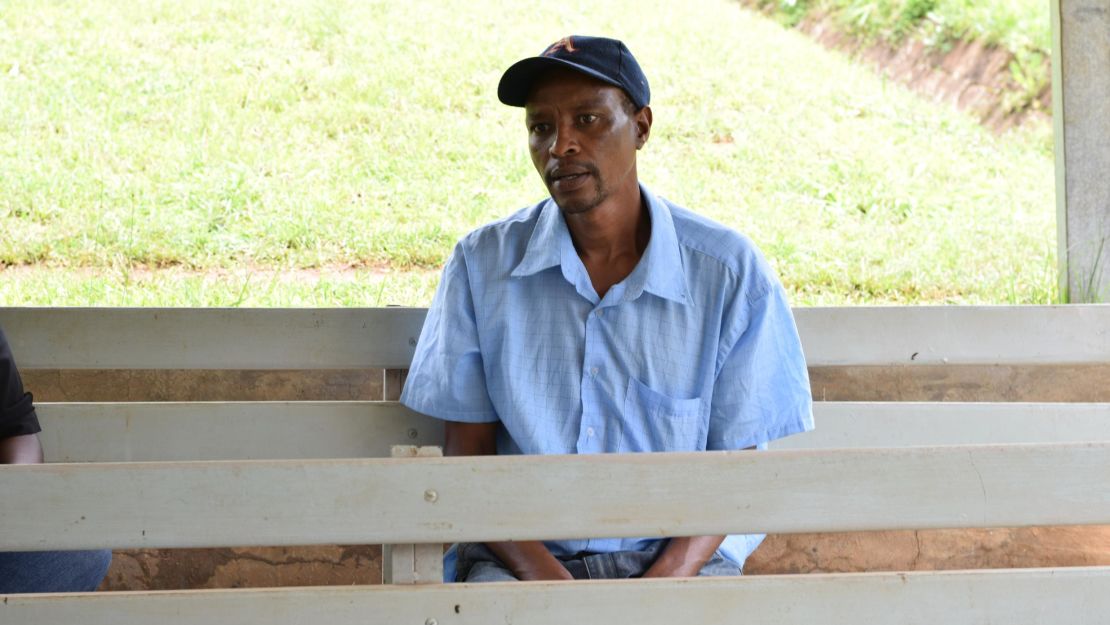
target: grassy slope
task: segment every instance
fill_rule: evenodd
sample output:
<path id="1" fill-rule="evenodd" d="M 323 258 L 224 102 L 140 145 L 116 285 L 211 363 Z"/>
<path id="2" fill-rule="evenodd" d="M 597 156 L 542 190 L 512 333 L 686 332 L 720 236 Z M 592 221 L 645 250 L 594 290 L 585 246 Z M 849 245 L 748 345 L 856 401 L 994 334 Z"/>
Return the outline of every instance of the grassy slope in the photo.
<path id="1" fill-rule="evenodd" d="M 1044 0 L 936 0 L 935 15 L 954 32 L 965 38 L 980 38 L 992 43 L 996 43 L 1016 52 L 1027 49 L 1039 51 L 1048 54 L 1051 50 L 1051 33 L 1049 3 Z"/>
<path id="2" fill-rule="evenodd" d="M 809 15 L 831 16 L 844 30 L 865 41 L 880 40 L 896 45 L 907 38 L 919 40 L 929 46 L 944 51 L 959 41 L 975 41 L 1004 48 L 1013 54 L 1009 67 L 1012 83 L 1004 97 L 1004 105 L 1011 110 L 1041 109 L 1040 97 L 1050 88 L 1051 27 L 1048 3 L 1043 0 L 755 0 L 754 4 L 770 12 L 786 25 L 793 26 Z"/>
<path id="3" fill-rule="evenodd" d="M 0 305 L 336 305 L 427 304 L 436 281 L 434 272 L 460 233 L 541 197 L 543 190 L 526 157 L 520 112 L 497 104 L 493 89 L 503 67 L 564 33 L 607 33 L 627 40 L 652 79 L 656 126 L 641 162 L 641 177 L 658 192 L 748 233 L 768 254 L 798 303 L 977 302 L 1046 302 L 1054 298 L 1053 166 L 1042 135 L 991 136 L 963 116 L 934 107 L 797 35 L 722 0 L 679 5 L 665 1 L 561 4 L 559 13 L 508 2 L 359 2 L 325 1 L 153 3 L 123 11 L 110 2 L 50 3 L 8 1 L 0 22 L 0 264 L 29 265 L 28 269 L 0 271 Z M 344 266 L 380 268 L 310 280 L 280 276 L 281 269 Z M 141 273 L 137 266 L 177 268 Z M 217 268 L 246 269 L 198 276 Z"/>
<path id="4" fill-rule="evenodd" d="M 1051 30 L 1049 20 L 1049 4 L 1043 0 L 758 0 L 760 6 L 773 9 L 787 21 L 794 22 L 810 10 L 835 15 L 859 34 L 894 39 L 910 34 L 920 27 L 919 33 L 939 38 L 938 43 L 952 39 L 972 39 L 995 45 L 1000 45 L 1013 52 L 1033 50 L 1048 54 L 1051 49 Z"/>

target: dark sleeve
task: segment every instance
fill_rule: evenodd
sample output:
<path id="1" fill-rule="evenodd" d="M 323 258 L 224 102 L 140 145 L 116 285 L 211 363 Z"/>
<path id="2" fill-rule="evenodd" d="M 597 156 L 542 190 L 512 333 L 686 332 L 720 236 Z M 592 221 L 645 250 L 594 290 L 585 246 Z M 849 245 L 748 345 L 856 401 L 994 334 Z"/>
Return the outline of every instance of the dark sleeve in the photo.
<path id="1" fill-rule="evenodd" d="M 38 433 L 41 429 L 34 409 L 32 395 L 24 391 L 22 383 L 6 338 L 0 328 L 0 439 L 17 436 Z"/>

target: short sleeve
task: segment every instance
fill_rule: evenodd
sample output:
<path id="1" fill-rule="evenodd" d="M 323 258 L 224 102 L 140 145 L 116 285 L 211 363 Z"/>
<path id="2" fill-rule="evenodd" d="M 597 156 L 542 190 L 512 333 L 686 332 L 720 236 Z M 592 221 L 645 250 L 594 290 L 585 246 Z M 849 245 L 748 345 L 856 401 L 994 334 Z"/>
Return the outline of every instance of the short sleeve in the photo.
<path id="1" fill-rule="evenodd" d="M 439 419 L 473 423 L 499 421 L 488 394 L 466 259 L 462 246 L 457 245 L 444 269 L 440 283 L 424 323 L 400 400 L 405 405 L 413 410 Z"/>
<path id="2" fill-rule="evenodd" d="M 32 395 L 24 391 L 21 379 L 9 346 L 2 330 L 0 330 L 0 439 L 38 433 L 41 429 L 34 409 Z"/>
<path id="3" fill-rule="evenodd" d="M 739 302 L 740 312 L 736 315 L 734 328 L 729 332 L 736 337 L 726 352 L 714 386 L 707 444 L 708 450 L 732 450 L 760 446 L 778 438 L 813 429 L 812 399 L 807 369 L 795 323 L 781 285 L 775 280 L 765 293 L 753 299 Z"/>

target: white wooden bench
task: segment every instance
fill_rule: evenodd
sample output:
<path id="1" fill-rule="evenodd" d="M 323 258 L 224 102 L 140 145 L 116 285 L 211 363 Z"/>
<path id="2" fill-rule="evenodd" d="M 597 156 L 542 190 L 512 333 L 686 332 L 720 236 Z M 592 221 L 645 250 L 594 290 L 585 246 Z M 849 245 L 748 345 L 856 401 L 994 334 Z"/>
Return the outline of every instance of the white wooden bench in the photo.
<path id="1" fill-rule="evenodd" d="M 1110 442 L 1110 405 L 1092 403 L 816 403 L 817 431 L 781 442 L 772 452 L 518 458 L 387 458 L 391 444 L 436 444 L 441 426 L 389 402 L 192 402 L 184 403 L 41 403 L 47 460 L 92 463 L 0 468 L 0 549 L 165 547 L 387 543 L 437 544 L 459 540 L 536 539 L 581 536 L 660 536 L 751 531 L 774 533 L 1110 524 Z M 1110 567 L 982 571 L 751 576 L 737 579 L 497 585 L 372 586 L 4 597 L 0 623 L 111 623 L 166 622 L 299 623 L 325 615 L 329 623 L 643 622 L 794 622 L 1102 623 L 1110 621 Z M 404 368 L 410 360 L 423 310 L 114 310 L 0 309 L 0 319 L 23 369 L 243 369 Z M 810 367 L 1094 367 L 1110 363 L 1110 306 L 1012 308 L 798 309 L 796 315 Z M 698 508 L 697 518 L 673 513 Z"/>

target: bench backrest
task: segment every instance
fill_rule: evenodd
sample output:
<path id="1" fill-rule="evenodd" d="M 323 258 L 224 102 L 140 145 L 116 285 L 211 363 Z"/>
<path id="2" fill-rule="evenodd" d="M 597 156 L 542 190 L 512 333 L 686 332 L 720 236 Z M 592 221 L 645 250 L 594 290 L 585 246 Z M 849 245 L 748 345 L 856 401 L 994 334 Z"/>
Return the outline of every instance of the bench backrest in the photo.
<path id="1" fill-rule="evenodd" d="M 408 368 L 426 311 L 416 308 L 353 309 L 158 309 L 0 308 L 0 327 L 5 328 L 21 366 L 30 369 L 277 369 Z M 794 313 L 808 363 L 812 367 L 902 365 L 1045 365 L 1110 363 L 1110 305 L 1075 306 L 797 308 Z"/>
<path id="2" fill-rule="evenodd" d="M 6 467 L 0 471 L 0 488 L 9 504 L 0 510 L 6 548 L 285 543 L 518 539 L 576 536 L 659 536 L 750 531 L 793 531 L 1110 522 L 1110 444 L 1050 446 L 986 446 L 844 451 L 840 450 L 588 456 L 244 462 L 140 463 Z M 882 622 L 967 624 L 1065 622 L 1094 625 L 1110 618 L 1110 567 L 1083 569 L 788 576 L 714 579 L 515 584 L 209 591 L 5 597 L 0 609 L 0 622 L 30 625 L 72 622 L 91 624 L 225 622 L 294 625 L 324 613 L 331 624 L 382 623 L 593 623 L 632 622 L 660 625 L 694 619 L 700 623 L 727 623 L 740 617 L 781 624 Z"/>
<path id="3" fill-rule="evenodd" d="M 390 443 L 423 444 L 438 438 L 440 426 L 391 402 L 191 402 L 158 404 L 41 404 L 47 450 L 63 458 L 98 462 L 1 468 L 0 549 L 286 545 L 622 536 L 667 536 L 735 532 L 791 533 L 888 529 L 1110 524 L 1110 441 L 1110 427 L 1108 405 L 817 403 L 818 431 L 788 440 L 769 453 L 652 454 L 608 456 L 381 459 L 320 459 L 341 456 L 383 456 Z M 479 623 L 526 613 L 528 622 L 724 622 L 739 614 L 764 622 L 878 623 L 898 609 L 900 622 L 1031 623 L 1066 614 L 1068 622 L 1097 623 L 1110 618 L 1110 568 L 1075 570 L 843 575 L 715 580 L 479 587 L 320 589 L 165 593 L 4 599 L 0 623 L 111 623 L 216 621 L 298 623 L 326 609 L 331 623 Z M 424 314 L 416 309 L 311 311 L 73 310 L 0 309 L 0 319 L 23 367 L 43 369 L 252 369 L 401 368 L 407 367 Z M 796 315 L 811 371 L 822 368 L 1095 367 L 1110 364 L 1110 306 L 1031 308 L 798 309 Z M 104 460 L 202 460 L 189 462 L 104 462 Z"/>
<path id="4" fill-rule="evenodd" d="M 410 361 L 426 311 L 413 308 L 354 309 L 72 309 L 0 308 L 0 325 L 6 329 L 22 369 L 207 369 L 294 370 L 339 368 L 404 369 Z M 389 402 L 298 402 L 44 403 L 39 411 L 47 426 L 43 443 L 51 461 L 177 460 L 283 458 L 386 457 L 392 444 L 430 445 L 441 440 L 442 425 Z M 1095 377 L 1110 372 L 1110 305 L 1032 307 L 919 307 L 801 308 L 794 310 L 810 370 L 845 372 L 867 382 L 866 372 L 878 368 L 923 372 L 941 384 L 937 371 L 966 367 L 1046 370 L 1087 365 Z M 774 448 L 871 447 L 987 443 L 1077 442 L 1107 439 L 1108 404 L 1010 403 L 875 403 L 818 401 L 815 410 L 820 429 L 778 442 Z M 815 395 L 819 401 L 825 392 L 815 384 Z M 1088 384 L 1079 374 L 1076 386 Z"/>
<path id="5" fill-rule="evenodd" d="M 44 450 L 51 462 L 90 462 L 389 457 L 392 445 L 438 445 L 442 443 L 443 422 L 412 412 L 397 402 L 159 402 L 47 403 L 38 405 Z M 1059 443 L 1110 440 L 1110 404 L 1012 403 L 816 402 L 814 408 L 818 429 L 771 443 L 771 449 L 853 448 L 1018 443 Z"/>
<path id="6" fill-rule="evenodd" d="M 1110 442 L 1050 445 L 956 446 L 889 449 L 591 455 L 578 456 L 127 463 L 14 466 L 0 471 L 0 492 L 5 492 L 5 506 L 0 511 L 0 549 L 220 546 L 442 542 L 637 536 L 677 536 L 728 533 L 785 533 L 969 527 L 1110 524 Z"/>

